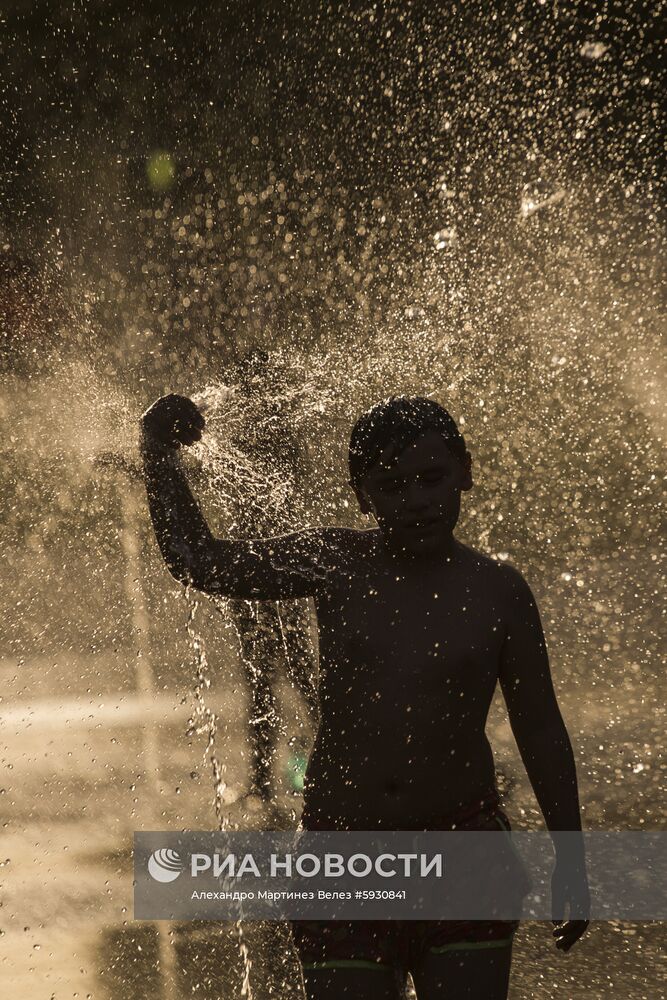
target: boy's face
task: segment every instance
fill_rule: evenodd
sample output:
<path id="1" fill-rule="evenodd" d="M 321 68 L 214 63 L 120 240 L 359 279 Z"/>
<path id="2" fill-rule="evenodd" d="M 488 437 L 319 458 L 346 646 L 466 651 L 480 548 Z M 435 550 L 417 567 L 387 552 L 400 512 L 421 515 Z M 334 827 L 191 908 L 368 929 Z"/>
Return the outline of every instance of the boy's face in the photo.
<path id="1" fill-rule="evenodd" d="M 435 552 L 449 541 L 459 516 L 461 492 L 472 488 L 470 453 L 466 452 L 465 464 L 451 451 L 443 436 L 430 428 L 396 455 L 396 445 L 390 444 L 365 476 L 357 496 L 363 513 L 373 513 L 382 532 L 393 548 L 412 554 Z"/>

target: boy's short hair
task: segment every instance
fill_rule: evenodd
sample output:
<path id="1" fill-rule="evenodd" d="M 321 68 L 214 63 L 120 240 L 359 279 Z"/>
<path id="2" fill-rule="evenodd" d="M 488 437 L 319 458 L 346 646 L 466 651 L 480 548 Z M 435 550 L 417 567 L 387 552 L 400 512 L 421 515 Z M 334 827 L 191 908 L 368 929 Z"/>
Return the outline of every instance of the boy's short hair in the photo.
<path id="1" fill-rule="evenodd" d="M 466 454 L 466 442 L 455 421 L 447 410 L 434 400 L 423 397 L 393 396 L 376 404 L 358 418 L 351 433 L 349 453 L 350 484 L 358 491 L 365 476 L 389 443 L 397 445 L 397 454 L 429 428 L 441 434 L 454 454 L 463 462 Z"/>

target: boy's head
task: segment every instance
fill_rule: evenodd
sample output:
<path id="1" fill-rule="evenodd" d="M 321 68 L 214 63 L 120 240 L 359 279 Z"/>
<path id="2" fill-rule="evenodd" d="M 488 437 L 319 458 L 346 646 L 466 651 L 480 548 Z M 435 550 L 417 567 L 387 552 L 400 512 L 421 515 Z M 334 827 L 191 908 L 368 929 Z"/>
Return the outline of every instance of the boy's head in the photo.
<path id="1" fill-rule="evenodd" d="M 451 415 L 436 401 L 422 397 L 393 397 L 375 405 L 358 419 L 351 434 L 349 454 L 350 482 L 363 512 L 374 514 L 385 537 L 397 548 L 414 553 L 436 549 L 450 538 L 459 516 L 461 491 L 472 488 L 471 459 L 464 439 Z"/>

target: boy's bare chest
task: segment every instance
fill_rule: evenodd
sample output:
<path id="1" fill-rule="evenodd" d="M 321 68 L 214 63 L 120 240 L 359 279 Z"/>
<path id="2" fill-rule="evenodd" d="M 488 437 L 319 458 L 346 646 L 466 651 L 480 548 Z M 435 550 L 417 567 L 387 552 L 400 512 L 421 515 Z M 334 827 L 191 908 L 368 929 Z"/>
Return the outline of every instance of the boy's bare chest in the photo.
<path id="1" fill-rule="evenodd" d="M 399 665 L 402 682 L 412 675 L 419 683 L 444 676 L 461 677 L 473 666 L 477 671 L 494 671 L 503 638 L 503 613 L 499 596 L 486 576 L 481 574 L 432 574 L 392 577 L 385 573 L 350 580 L 336 589 L 327 604 L 321 626 L 323 639 L 339 669 L 354 671 L 360 669 L 371 684 L 378 674 L 386 677 L 387 670 Z"/>

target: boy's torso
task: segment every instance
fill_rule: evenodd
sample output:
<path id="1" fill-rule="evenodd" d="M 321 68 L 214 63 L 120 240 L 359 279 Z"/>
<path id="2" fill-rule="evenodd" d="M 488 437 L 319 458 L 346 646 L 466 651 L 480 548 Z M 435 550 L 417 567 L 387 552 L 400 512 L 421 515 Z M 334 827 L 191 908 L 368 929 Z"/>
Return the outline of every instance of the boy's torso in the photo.
<path id="1" fill-rule="evenodd" d="M 379 531 L 351 532 L 346 554 L 316 598 L 319 632 L 321 723 L 306 777 L 304 817 L 326 818 L 334 826 L 380 822 L 405 823 L 418 817 L 449 814 L 494 786 L 493 756 L 483 729 L 496 684 L 506 619 L 502 571 L 497 562 L 459 543 L 452 560 L 395 561 L 383 545 Z"/>

